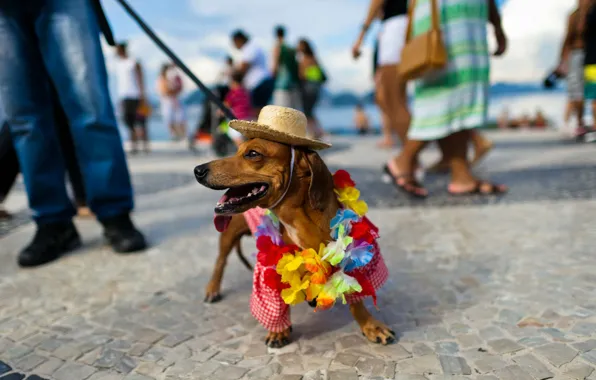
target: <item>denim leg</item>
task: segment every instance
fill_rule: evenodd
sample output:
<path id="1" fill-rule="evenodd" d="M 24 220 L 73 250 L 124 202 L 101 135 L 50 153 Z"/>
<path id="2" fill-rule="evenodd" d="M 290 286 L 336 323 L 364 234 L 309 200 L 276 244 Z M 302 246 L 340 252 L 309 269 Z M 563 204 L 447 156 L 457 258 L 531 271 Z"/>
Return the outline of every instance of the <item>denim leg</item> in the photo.
<path id="1" fill-rule="evenodd" d="M 70 220 L 74 214 L 74 209 L 67 194 L 64 175 L 65 171 L 59 144 L 54 127 L 53 113 L 47 77 L 36 42 L 25 4 L 11 1 L 0 6 L 0 82 L 0 101 L 13 136 L 14 145 L 18 155 L 23 175 L 30 207 L 33 212 L 34 219 L 40 224 Z"/>
<path id="2" fill-rule="evenodd" d="M 45 65 L 58 93 L 60 101 L 69 120 L 76 152 L 81 169 L 89 206 L 98 217 L 102 219 L 129 212 L 133 207 L 132 189 L 124 151 L 109 93 L 105 63 L 100 44 L 97 22 L 89 1 L 73 0 L 44 0 L 40 14 L 35 21 L 35 28 Z"/>

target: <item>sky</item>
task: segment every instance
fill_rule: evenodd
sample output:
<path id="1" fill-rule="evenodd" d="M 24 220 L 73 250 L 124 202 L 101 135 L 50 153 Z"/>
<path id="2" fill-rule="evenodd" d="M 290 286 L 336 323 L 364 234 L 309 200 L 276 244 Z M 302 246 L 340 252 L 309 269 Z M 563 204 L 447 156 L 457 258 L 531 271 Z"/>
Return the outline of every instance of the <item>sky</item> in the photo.
<path id="1" fill-rule="evenodd" d="M 205 84 L 212 84 L 223 66 L 223 59 L 228 54 L 234 54 L 229 35 L 234 29 L 243 28 L 268 54 L 274 42 L 273 31 L 275 25 L 282 24 L 287 27 L 289 42 L 294 42 L 303 36 L 309 38 L 314 44 L 317 53 L 329 77 L 328 88 L 333 91 L 349 90 L 361 93 L 369 91 L 372 87 L 372 47 L 378 28 L 378 22 L 369 32 L 361 58 L 355 62 L 351 56 L 351 47 L 365 16 L 369 1 L 361 0 L 126 0 Z M 504 57 L 492 59 L 491 80 L 495 82 L 539 82 L 556 66 L 568 14 L 576 2 L 572 0 L 499 0 L 505 31 L 509 39 L 509 49 Z M 150 92 L 155 92 L 155 79 L 160 66 L 169 59 L 143 33 L 115 0 L 101 0 L 117 40 L 128 40 L 131 54 L 142 61 L 145 70 Z M 108 70 L 112 71 L 114 56 L 113 51 L 104 43 Z M 489 26 L 490 46 L 495 47 L 491 29 Z M 185 89 L 195 89 L 189 80 Z"/>

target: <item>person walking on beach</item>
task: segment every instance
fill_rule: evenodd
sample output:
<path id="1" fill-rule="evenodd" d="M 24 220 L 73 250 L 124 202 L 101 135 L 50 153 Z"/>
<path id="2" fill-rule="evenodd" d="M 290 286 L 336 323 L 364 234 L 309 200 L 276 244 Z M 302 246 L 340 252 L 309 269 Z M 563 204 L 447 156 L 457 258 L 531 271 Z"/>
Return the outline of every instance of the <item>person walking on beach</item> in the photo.
<path id="1" fill-rule="evenodd" d="M 393 133 L 397 134 L 403 145 L 407 137 L 407 133 L 410 123 L 410 114 L 407 103 L 406 82 L 399 77 L 398 66 L 401 56 L 401 51 L 404 45 L 407 25 L 407 0 L 370 0 L 368 12 L 358 37 L 352 48 L 352 54 L 355 60 L 361 55 L 361 47 L 367 32 L 375 18 L 381 18 L 381 29 L 378 36 L 376 51 L 376 61 L 373 65 L 375 69 L 375 93 L 376 101 L 384 117 L 383 128 L 383 139 L 378 143 L 379 147 L 388 148 L 394 146 Z"/>
<path id="2" fill-rule="evenodd" d="M 146 101 L 143 70 L 140 61 L 128 55 L 127 42 L 122 42 L 116 45 L 116 52 L 117 56 L 116 63 L 117 91 L 122 116 L 123 120 L 129 131 L 133 154 L 138 153 L 138 141 L 142 141 L 145 153 L 149 151 L 149 144 L 145 117 L 139 114 L 139 110 L 142 105 L 142 102 Z"/>
<path id="3" fill-rule="evenodd" d="M 238 30 L 232 33 L 232 41 L 234 45 L 241 53 L 240 63 L 235 69 L 244 75 L 244 83 L 251 95 L 251 102 L 254 109 L 254 114 L 258 115 L 263 107 L 269 104 L 274 88 L 274 81 L 268 68 L 266 56 L 262 48 L 252 41 L 248 35 L 243 30 Z"/>
<path id="4" fill-rule="evenodd" d="M 298 42 L 298 51 L 300 55 L 299 66 L 299 75 L 301 82 L 300 88 L 301 88 L 303 111 L 307 118 L 307 130 L 313 137 L 319 139 L 324 136 L 324 132 L 318 120 L 315 115 L 314 111 L 319 99 L 320 93 L 323 85 L 327 80 L 326 75 L 315 54 L 312 44 L 307 39 L 303 38 Z"/>
<path id="5" fill-rule="evenodd" d="M 583 14 L 580 15 L 581 2 L 584 0 L 579 0 L 577 8 L 568 16 L 567 23 L 566 34 L 562 45 L 559 65 L 557 69 L 558 72 L 566 73 L 567 81 L 567 93 L 568 103 L 567 108 L 569 117 L 575 116 L 577 123 L 575 130 L 575 135 L 579 137 L 587 132 L 584 123 L 584 65 L 585 55 L 584 48 L 585 44 L 584 40 L 585 32 L 585 18 Z"/>
<path id="6" fill-rule="evenodd" d="M 167 124 L 172 139 L 177 141 L 186 138 L 186 120 L 183 106 L 179 99 L 179 97 L 183 89 L 182 79 L 175 66 L 170 63 L 165 63 L 161 67 L 157 82 L 157 87 L 160 98 L 160 104 L 163 121 Z"/>
<path id="7" fill-rule="evenodd" d="M 275 31 L 276 43 L 272 52 L 273 70 L 272 70 L 275 81 L 273 96 L 273 104 L 275 105 L 299 109 L 301 108 L 299 81 L 298 63 L 296 57 L 296 50 L 288 46 L 285 41 L 286 29 L 282 26 L 276 26 Z"/>
<path id="8" fill-rule="evenodd" d="M 48 83 L 53 82 L 68 119 L 83 180 L 89 206 L 104 228 L 104 236 L 115 252 L 124 253 L 140 251 L 146 247 L 145 239 L 132 223 L 130 213 L 133 208 L 133 193 L 125 155 L 109 93 L 106 68 L 99 37 L 102 14 L 96 13 L 100 2 L 72 0 L 24 0 L 5 2 L 0 7 L 0 32 L 4 49 L 11 54 L 0 54 L 0 106 L 10 127 L 22 172 L 29 202 L 37 228 L 33 239 L 19 254 L 18 265 L 28 267 L 40 265 L 55 260 L 63 254 L 80 246 L 81 239 L 72 221 L 75 210 L 66 190 L 64 178 L 65 164 L 56 132 L 53 110 L 53 97 Z M 104 29 L 104 35 L 112 44 L 111 34 Z"/>
<path id="9" fill-rule="evenodd" d="M 585 82 L 584 95 L 586 100 L 591 101 L 592 119 L 594 124 L 590 130 L 585 129 L 587 133 L 591 131 L 590 135 L 594 134 L 596 130 L 596 0 L 581 0 L 580 7 L 580 22 L 583 26 L 584 44 L 584 74 Z"/>
<path id="10" fill-rule="evenodd" d="M 448 192 L 455 195 L 476 194 L 486 195 L 503 193 L 508 189 L 504 186 L 479 179 L 472 174 L 467 156 L 467 148 L 472 137 L 471 130 L 486 125 L 487 116 L 489 77 L 489 59 L 486 22 L 490 21 L 493 26 L 498 47 L 494 55 L 502 55 L 507 47 L 507 40 L 501 24 L 501 20 L 495 0 L 444 0 L 437 2 L 443 40 L 448 58 L 447 66 L 430 77 L 424 77 L 416 81 L 412 124 L 408 131 L 408 138 L 399 155 L 389 160 L 384 170 L 392 177 L 396 187 L 411 196 L 418 197 L 427 197 L 427 191 L 416 179 L 414 175 L 419 153 L 430 141 L 437 141 L 444 157 L 449 164 L 451 175 Z M 414 36 L 427 32 L 431 21 L 431 5 L 433 1 L 415 3 L 412 22 Z M 455 13 L 447 11 L 450 9 L 458 9 Z"/>

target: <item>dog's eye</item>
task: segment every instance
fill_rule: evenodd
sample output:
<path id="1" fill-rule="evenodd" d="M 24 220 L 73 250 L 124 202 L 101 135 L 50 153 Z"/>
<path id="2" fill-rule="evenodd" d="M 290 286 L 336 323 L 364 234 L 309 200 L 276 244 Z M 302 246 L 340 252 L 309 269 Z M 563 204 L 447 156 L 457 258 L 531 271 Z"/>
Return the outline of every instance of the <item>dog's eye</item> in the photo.
<path id="1" fill-rule="evenodd" d="M 244 157 L 249 158 L 256 158 L 261 156 L 261 154 L 254 150 L 251 150 L 246 153 L 245 153 Z"/>

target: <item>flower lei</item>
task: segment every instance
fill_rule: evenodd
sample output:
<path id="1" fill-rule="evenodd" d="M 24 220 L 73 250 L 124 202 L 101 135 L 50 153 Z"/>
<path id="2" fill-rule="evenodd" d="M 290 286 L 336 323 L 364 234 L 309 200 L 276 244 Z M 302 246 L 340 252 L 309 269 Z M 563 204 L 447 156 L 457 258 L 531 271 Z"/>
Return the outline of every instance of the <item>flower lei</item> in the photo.
<path id="1" fill-rule="evenodd" d="M 280 292 L 282 298 L 286 304 L 294 305 L 304 301 L 316 301 L 315 311 L 330 309 L 340 297 L 345 305 L 346 301 L 345 295 L 350 294 L 371 295 L 376 306 L 376 296 L 374 288 L 360 272 L 355 270 L 364 266 L 372 260 L 374 253 L 374 242 L 378 238 L 377 229 L 364 216 L 368 209 L 367 203 L 359 199 L 360 193 L 347 171 L 339 170 L 333 176 L 335 192 L 342 206 L 330 223 L 332 241 L 326 245 L 321 243 L 318 250 L 310 249 L 301 250 L 297 245 L 284 245 L 280 231 L 279 219 L 270 210 L 266 211 L 256 232 L 258 253 L 257 260 L 265 269 L 264 276 L 265 284 L 272 289 Z"/>

